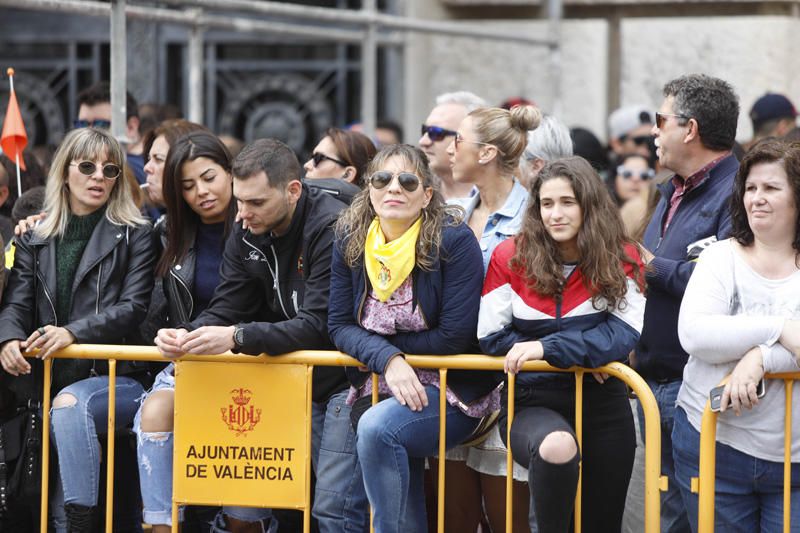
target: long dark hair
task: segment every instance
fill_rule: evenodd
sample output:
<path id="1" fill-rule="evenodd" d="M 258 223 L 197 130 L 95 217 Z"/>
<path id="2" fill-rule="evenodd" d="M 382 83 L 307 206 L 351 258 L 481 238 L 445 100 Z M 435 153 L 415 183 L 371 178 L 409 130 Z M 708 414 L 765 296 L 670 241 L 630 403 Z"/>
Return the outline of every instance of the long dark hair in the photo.
<path id="1" fill-rule="evenodd" d="M 179 138 L 169 149 L 163 172 L 163 195 L 167 213 L 166 222 L 167 245 L 156 268 L 156 276 L 164 277 L 171 266 L 183 260 L 194 241 L 197 229 L 201 222 L 200 217 L 184 200 L 182 192 L 182 168 L 185 163 L 201 157 L 206 157 L 223 168 L 226 172 L 231 173 L 231 156 L 226 146 L 214 135 L 207 131 L 194 131 Z M 231 199 L 225 223 L 225 234 L 227 234 L 236 211 L 236 203 Z"/>
<path id="2" fill-rule="evenodd" d="M 337 128 L 331 128 L 326 131 L 326 135 L 330 138 L 336 149 L 339 158 L 356 169 L 356 175 L 353 183 L 363 189 L 366 184 L 365 174 L 368 164 L 377 153 L 377 149 L 371 140 L 366 136 L 359 132 L 348 130 L 344 130 Z"/>
<path id="3" fill-rule="evenodd" d="M 643 286 L 643 277 L 636 260 L 625 252 L 625 244 L 634 244 L 625 234 L 625 230 L 617 208 L 598 174 L 584 158 L 575 156 L 547 163 L 531 184 L 531 190 L 526 214 L 520 233 L 515 237 L 516 251 L 510 262 L 510 267 L 524 275 L 531 287 L 542 295 L 553 296 L 561 293 L 565 279 L 561 255 L 557 244 L 548 233 L 541 216 L 540 188 L 544 182 L 559 178 L 569 181 L 582 212 L 583 220 L 577 236 L 577 244 L 580 256 L 579 263 L 585 286 L 591 291 L 593 304 L 597 304 L 599 298 L 605 299 L 610 309 L 622 305 L 627 291 L 627 277 L 622 263 L 633 265 L 639 285 Z"/>

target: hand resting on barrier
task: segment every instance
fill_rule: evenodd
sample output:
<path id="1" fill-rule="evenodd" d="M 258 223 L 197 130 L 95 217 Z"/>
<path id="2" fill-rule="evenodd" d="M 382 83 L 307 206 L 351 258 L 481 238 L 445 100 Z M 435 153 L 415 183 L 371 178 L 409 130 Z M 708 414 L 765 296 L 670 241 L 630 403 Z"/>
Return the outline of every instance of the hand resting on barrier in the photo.
<path id="1" fill-rule="evenodd" d="M 720 412 L 725 412 L 729 403 L 737 416 L 741 414 L 742 407 L 751 409 L 758 404 L 757 387 L 758 383 L 764 375 L 763 358 L 761 347 L 754 347 L 745 354 L 735 367 L 728 382 L 724 387 L 720 405 Z"/>
<path id="2" fill-rule="evenodd" d="M 189 332 L 184 329 L 163 328 L 159 330 L 154 341 L 160 352 L 167 358 L 179 358 L 185 354 L 208 355 L 226 353 L 234 348 L 233 334 L 235 326 L 205 326 Z"/>

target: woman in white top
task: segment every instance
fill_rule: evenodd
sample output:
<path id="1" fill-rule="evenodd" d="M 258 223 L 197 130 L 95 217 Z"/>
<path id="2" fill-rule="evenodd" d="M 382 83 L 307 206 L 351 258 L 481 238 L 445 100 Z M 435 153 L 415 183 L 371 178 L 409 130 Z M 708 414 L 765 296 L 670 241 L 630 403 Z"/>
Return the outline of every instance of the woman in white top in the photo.
<path id="1" fill-rule="evenodd" d="M 679 321 L 679 334 L 683 347 L 690 355 L 679 394 L 672 440 L 677 478 L 693 530 L 697 528 L 698 499 L 689 489 L 691 478 L 698 475 L 700 420 L 710 392 L 728 373 L 732 376 L 723 393 L 717 432 L 716 473 L 716 531 L 782 531 L 784 381 L 768 380 L 764 398 L 757 399 L 757 385 L 765 373 L 800 371 L 796 358 L 800 348 L 800 233 L 798 229 L 798 207 L 800 203 L 800 145 L 770 139 L 755 146 L 743 159 L 736 178 L 731 207 L 732 238 L 712 245 L 702 254 L 684 295 Z M 800 439 L 792 439 L 792 480 L 800 479 Z M 792 487 L 792 525 L 800 524 L 800 488 Z M 795 386 L 793 403 L 800 406 L 800 390 Z M 798 426 L 800 414 L 795 408 L 793 415 L 794 428 Z"/>

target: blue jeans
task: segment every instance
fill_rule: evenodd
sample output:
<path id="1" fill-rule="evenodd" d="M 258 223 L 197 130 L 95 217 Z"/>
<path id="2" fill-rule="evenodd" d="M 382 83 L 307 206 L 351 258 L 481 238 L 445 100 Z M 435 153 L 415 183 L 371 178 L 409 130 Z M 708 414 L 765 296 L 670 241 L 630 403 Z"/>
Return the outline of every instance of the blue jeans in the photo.
<path id="1" fill-rule="evenodd" d="M 676 408 L 677 397 L 682 381 L 678 380 L 662 383 L 651 380 L 646 381 L 654 394 L 660 414 L 661 430 L 661 473 L 668 478 L 668 490 L 661 493 L 661 533 L 686 533 L 690 532 L 689 518 L 676 480 L 672 446 L 673 421 Z M 638 403 L 637 413 L 639 418 L 642 438 L 645 442 L 645 422 L 641 403 Z"/>
<path id="2" fill-rule="evenodd" d="M 737 533 L 763 532 L 768 533 L 783 531 L 783 463 L 758 459 L 719 442 L 716 446 L 715 517 L 715 531 Z M 683 409 L 677 407 L 672 437 L 676 476 L 689 515 L 692 531 L 697 531 L 698 519 L 698 495 L 690 492 L 691 477 L 698 477 L 700 434 L 690 423 Z M 791 532 L 800 531 L 800 464 L 792 463 Z"/>
<path id="3" fill-rule="evenodd" d="M 54 505 L 60 507 L 64 504 L 74 504 L 93 508 L 98 503 L 101 451 L 98 435 L 107 435 L 108 398 L 109 382 L 107 375 L 80 380 L 62 389 L 56 397 L 66 394 L 74 396 L 77 401 L 74 405 L 51 409 L 51 429 L 53 440 L 58 456 L 60 489 L 54 493 Z M 138 402 L 144 391 L 140 383 L 128 377 L 121 376 L 116 379 L 115 428 L 120 429 L 130 424 L 137 410 Z M 57 531 L 61 528 L 59 517 L 63 517 L 63 510 L 57 509 L 54 513 Z M 135 529 L 137 523 L 124 524 Z"/>
<path id="4" fill-rule="evenodd" d="M 368 409 L 359 421 L 357 436 L 357 451 L 362 470 L 366 492 L 373 511 L 373 521 L 376 533 L 400 532 L 411 533 L 427 531 L 423 477 L 425 457 L 433 455 L 438 451 L 439 433 L 439 389 L 433 386 L 425 386 L 429 405 L 416 413 L 393 398 L 389 398 Z M 477 426 L 480 420 L 466 415 L 457 408 L 448 404 L 446 411 L 446 447 L 451 448 L 466 439 Z"/>
<path id="5" fill-rule="evenodd" d="M 172 432 L 144 432 L 141 428 L 141 406 L 135 416 L 134 429 L 137 435 L 137 451 L 143 506 L 143 518 L 146 523 L 171 526 L 173 458 L 174 441 Z M 264 520 L 267 524 L 265 528 L 277 527 L 277 521 L 273 519 L 271 510 L 255 508 L 224 506 L 223 510 L 225 514 L 240 520 L 253 522 Z M 175 390 L 174 364 L 170 364 L 157 375 L 149 394 L 161 390 Z M 219 517 L 214 523 L 215 531 L 224 531 L 224 520 Z M 179 520 L 183 520 L 183 510 L 179 509 Z"/>
<path id="6" fill-rule="evenodd" d="M 346 390 L 331 397 L 324 415 L 324 430 L 319 447 L 319 456 L 316 471 L 316 484 L 313 511 L 313 515 L 317 520 L 321 533 L 345 532 L 360 533 L 368 530 L 368 503 L 356 450 L 356 439 L 350 418 L 351 407 L 344 403 L 349 392 Z M 315 417 L 314 424 L 318 423 Z"/>

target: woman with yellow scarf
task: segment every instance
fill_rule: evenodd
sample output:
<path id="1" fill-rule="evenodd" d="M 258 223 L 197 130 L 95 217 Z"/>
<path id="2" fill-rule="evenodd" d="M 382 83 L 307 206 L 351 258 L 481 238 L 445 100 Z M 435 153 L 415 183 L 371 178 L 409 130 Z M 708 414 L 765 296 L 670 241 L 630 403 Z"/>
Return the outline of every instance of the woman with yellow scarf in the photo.
<path id="1" fill-rule="evenodd" d="M 463 222 L 463 209 L 446 204 L 435 186 L 425 153 L 409 145 L 390 145 L 381 150 L 368 167 L 368 188 L 357 196 L 337 224 L 337 240 L 333 256 L 328 328 L 336 347 L 361 361 L 370 371 L 380 374 L 379 391 L 382 401 L 370 407 L 371 381 L 368 373 L 347 369 L 352 386 L 347 403 L 353 405 L 352 416 L 357 433 L 355 454 L 352 458 L 351 479 L 338 479 L 351 502 L 365 490 L 374 514 L 376 532 L 426 531 L 423 479 L 425 457 L 438 451 L 439 393 L 448 397 L 446 447 L 452 447 L 470 437 L 482 418 L 498 407 L 499 395 L 494 391 L 495 381 L 490 373 L 450 371 L 446 391 L 440 391 L 438 372 L 413 368 L 405 361 L 404 354 L 447 355 L 470 351 L 475 337 L 483 274 L 481 250 L 469 228 Z M 344 520 L 356 530 L 366 522 L 366 501 L 361 515 L 352 521 Z M 318 479 L 324 487 L 330 480 Z"/>

